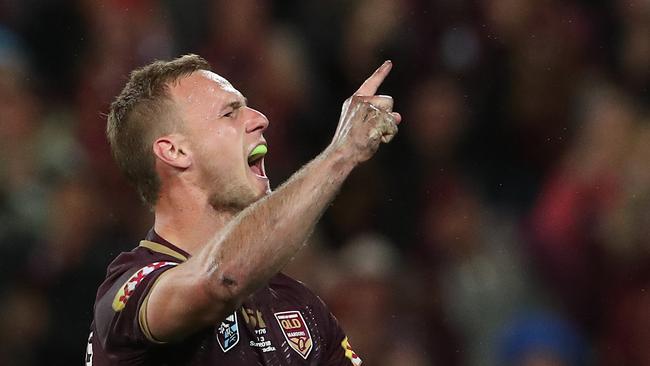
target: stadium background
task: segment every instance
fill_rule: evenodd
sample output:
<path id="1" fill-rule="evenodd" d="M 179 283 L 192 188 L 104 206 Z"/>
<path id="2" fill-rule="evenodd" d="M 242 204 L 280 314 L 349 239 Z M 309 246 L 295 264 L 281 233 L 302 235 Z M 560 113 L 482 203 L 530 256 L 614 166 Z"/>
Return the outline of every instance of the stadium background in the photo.
<path id="1" fill-rule="evenodd" d="M 74 365 L 82 362 L 95 292 L 112 257 L 134 246 L 151 224 L 151 217 L 111 162 L 104 136 L 106 107 L 123 86 L 129 71 L 154 59 L 166 59 L 188 52 L 199 53 L 248 97 L 250 104 L 270 117 L 268 171 L 275 187 L 330 142 L 342 102 L 383 59 L 392 59 L 396 67 L 380 91 L 392 95 L 405 120 L 399 136 L 353 174 L 319 225 L 311 243 L 287 269 L 328 301 L 367 365 L 585 365 L 650 366 L 650 122 L 648 88 L 650 81 L 650 2 L 642 0 L 583 1 L 537 0 L 448 0 L 272 1 L 2 0 L 0 8 L 0 365 Z"/>

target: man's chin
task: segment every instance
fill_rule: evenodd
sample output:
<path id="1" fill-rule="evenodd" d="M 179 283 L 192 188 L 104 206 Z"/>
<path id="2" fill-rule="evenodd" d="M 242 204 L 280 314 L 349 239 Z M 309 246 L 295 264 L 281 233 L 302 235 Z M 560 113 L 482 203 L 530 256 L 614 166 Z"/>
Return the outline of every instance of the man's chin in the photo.
<path id="1" fill-rule="evenodd" d="M 251 204 L 263 198 L 268 195 L 272 192 L 270 188 L 271 187 L 267 185 L 264 189 L 260 190 L 253 202 L 251 202 Z"/>
<path id="2" fill-rule="evenodd" d="M 254 190 L 256 190 L 257 191 L 256 200 L 258 200 L 262 198 L 271 193 L 270 183 L 267 177 L 262 180 L 263 179 L 257 179 L 256 182 Z"/>
<path id="3" fill-rule="evenodd" d="M 226 195 L 226 197 L 218 195 L 212 196 L 209 202 L 212 207 L 217 211 L 239 212 L 268 195 L 272 192 L 268 183 L 264 186 L 258 184 L 254 189 L 240 191 L 234 194 Z"/>
<path id="4" fill-rule="evenodd" d="M 267 186 L 264 190 L 260 190 L 255 193 L 257 194 L 252 195 L 250 199 L 243 205 L 242 210 L 247 207 L 262 199 L 271 193 L 271 189 Z"/>

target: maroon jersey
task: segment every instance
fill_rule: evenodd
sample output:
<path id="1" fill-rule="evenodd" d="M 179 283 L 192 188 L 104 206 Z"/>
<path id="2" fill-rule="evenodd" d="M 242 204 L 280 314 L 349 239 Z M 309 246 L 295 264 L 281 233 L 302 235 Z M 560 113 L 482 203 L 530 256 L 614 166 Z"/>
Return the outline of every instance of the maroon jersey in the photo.
<path id="1" fill-rule="evenodd" d="M 146 306 L 149 291 L 159 276 L 165 271 L 183 263 L 189 255 L 152 232 L 131 252 L 120 254 L 108 267 L 107 276 L 98 291 L 94 308 L 94 316 L 86 354 L 86 365 L 104 366 L 109 365 L 344 365 L 360 365 L 361 361 L 351 348 L 342 330 L 323 302 L 303 285 L 283 274 L 275 275 L 267 285 L 254 293 L 235 311 L 213 327 L 200 330 L 182 341 L 174 343 L 161 343 L 154 339 L 149 331 L 146 319 Z"/>

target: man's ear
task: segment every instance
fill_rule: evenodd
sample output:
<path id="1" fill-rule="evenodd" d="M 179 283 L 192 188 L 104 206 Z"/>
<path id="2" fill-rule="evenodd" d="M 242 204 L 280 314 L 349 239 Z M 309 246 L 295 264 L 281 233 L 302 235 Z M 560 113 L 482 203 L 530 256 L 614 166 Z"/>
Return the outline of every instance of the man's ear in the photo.
<path id="1" fill-rule="evenodd" d="M 153 142 L 153 152 L 158 159 L 167 164 L 180 169 L 186 169 L 190 167 L 191 163 L 190 153 L 188 148 L 185 145 L 182 137 L 178 135 L 168 135 L 160 137 Z"/>

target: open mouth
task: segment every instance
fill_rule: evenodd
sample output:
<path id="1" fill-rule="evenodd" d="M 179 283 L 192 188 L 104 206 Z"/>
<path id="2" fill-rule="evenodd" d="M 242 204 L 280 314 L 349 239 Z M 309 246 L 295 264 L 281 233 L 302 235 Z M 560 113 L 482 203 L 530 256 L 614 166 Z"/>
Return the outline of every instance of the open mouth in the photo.
<path id="1" fill-rule="evenodd" d="M 248 163 L 249 167 L 254 174 L 261 177 L 266 177 L 264 172 L 263 161 L 264 157 L 268 151 L 267 145 L 260 144 L 255 147 L 250 153 L 248 157 Z"/>

